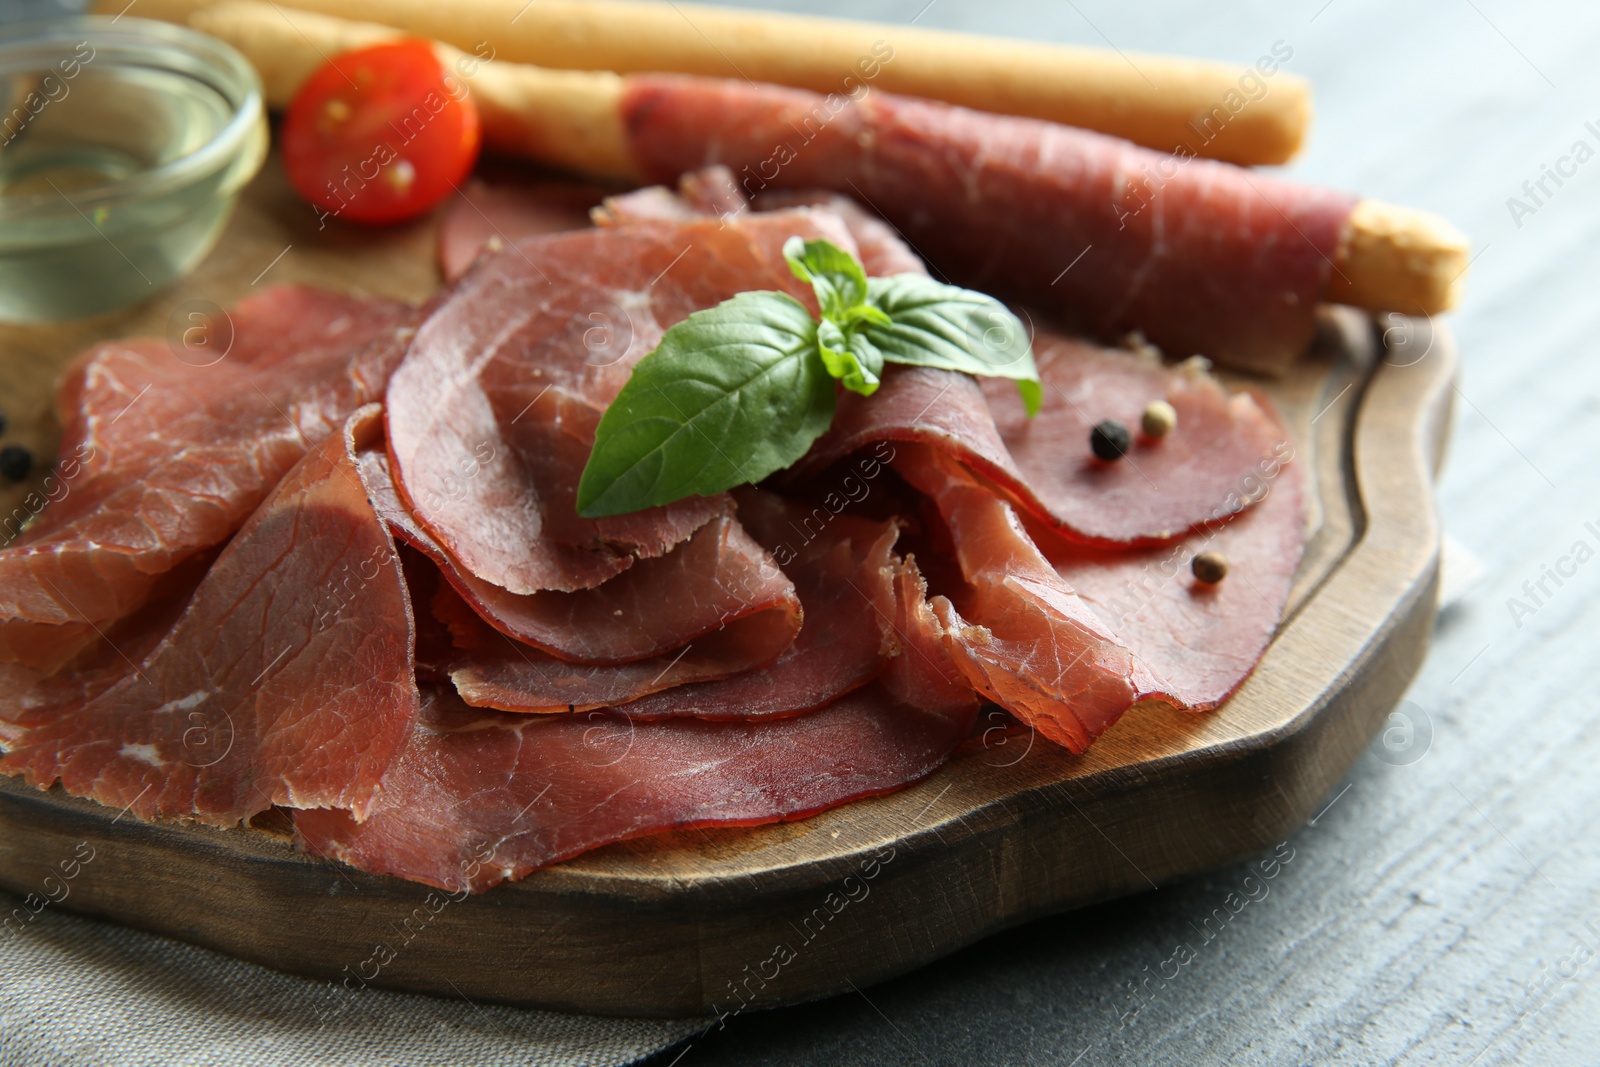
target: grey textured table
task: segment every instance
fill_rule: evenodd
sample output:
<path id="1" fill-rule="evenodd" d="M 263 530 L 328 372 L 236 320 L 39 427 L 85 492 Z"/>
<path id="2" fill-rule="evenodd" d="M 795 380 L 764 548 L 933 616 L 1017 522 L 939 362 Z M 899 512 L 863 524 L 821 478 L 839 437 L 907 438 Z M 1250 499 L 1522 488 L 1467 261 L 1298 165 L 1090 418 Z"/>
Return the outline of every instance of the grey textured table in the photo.
<path id="1" fill-rule="evenodd" d="M 1448 530 L 1484 563 L 1483 577 L 1442 618 L 1434 651 L 1403 708 L 1415 732 L 1392 751 L 1376 745 L 1329 798 L 1326 810 L 1285 844 L 1282 873 L 1207 942 L 1197 927 L 1243 885 L 1247 865 L 1012 930 L 907 977 L 816 1005 L 743 1017 L 658 1054 L 660 1067 L 722 1064 L 1495 1063 L 1600 1064 L 1600 850 L 1593 823 L 1600 804 L 1600 728 L 1593 713 L 1599 670 L 1590 624 L 1600 629 L 1600 565 L 1586 565 L 1600 538 L 1600 369 L 1587 365 L 1599 238 L 1600 124 L 1600 8 L 1469 0 L 1405 4 L 1358 0 L 1278 0 L 1241 5 L 983 0 L 834 2 L 785 7 L 1034 38 L 1251 61 L 1280 40 L 1295 52 L 1285 67 L 1314 80 L 1320 108 L 1311 146 L 1292 172 L 1311 180 L 1441 212 L 1471 233 L 1478 251 L 1465 310 L 1451 318 L 1465 360 L 1452 455 L 1440 491 Z M 195 989 L 198 963 L 175 945 L 146 977 L 150 1011 L 217 1012 Z M 503 1037 L 557 1024 L 440 1005 L 431 1044 L 473 1022 Z M 1584 140 L 1590 149 L 1576 173 L 1532 199 L 1523 190 Z M 372 1034 L 370 1062 L 413 1062 Z M 243 1062 L 276 1062 L 269 1034 Z M 1187 942 L 1197 957 L 1179 969 L 1166 962 Z M 76 963 L 104 967 L 120 941 Z M 463 1042 L 460 1062 L 484 1062 L 482 1048 Z M 252 977 L 249 998 L 255 1005 L 268 979 Z"/>
<path id="2" fill-rule="evenodd" d="M 1600 371 L 1596 349 L 1600 161 L 1588 161 L 1536 203 L 1523 189 L 1583 141 L 1600 151 L 1600 7 L 1482 0 L 1277 0 L 1247 4 L 934 0 L 917 24 L 1249 62 L 1279 40 L 1295 50 L 1285 67 L 1314 81 L 1319 108 L 1310 146 L 1290 172 L 1310 180 L 1444 213 L 1472 236 L 1476 252 L 1465 309 L 1449 318 L 1464 355 L 1453 447 L 1440 489 L 1446 529 L 1484 563 L 1483 577 L 1442 617 L 1432 654 L 1402 708 L 1419 725 L 1408 752 L 1375 746 L 1334 793 L 1327 811 L 1287 842 L 1294 855 L 1263 899 L 1249 904 L 1208 944 L 1195 930 L 1244 880 L 1247 865 L 1012 930 L 904 978 L 816 1005 L 747 1017 L 658 1057 L 660 1065 L 1263 1063 L 1600 1064 L 1600 719 L 1595 713 L 1600 677 L 1600 563 L 1561 562 L 1580 540 L 1600 550 Z M 781 5 L 904 22 L 927 0 Z M 1194 944 L 1198 958 L 1184 967 L 1163 966 L 1180 943 Z M 1545 566 L 1576 573 L 1538 592 Z M 1534 209 L 1512 215 L 1509 196 Z"/>

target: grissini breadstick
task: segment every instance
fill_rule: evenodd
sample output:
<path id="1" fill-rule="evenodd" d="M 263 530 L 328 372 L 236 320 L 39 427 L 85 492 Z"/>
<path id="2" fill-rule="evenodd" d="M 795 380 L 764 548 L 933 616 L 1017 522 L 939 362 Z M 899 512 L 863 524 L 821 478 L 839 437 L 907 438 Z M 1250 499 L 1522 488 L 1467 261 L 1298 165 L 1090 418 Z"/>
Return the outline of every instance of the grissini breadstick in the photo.
<path id="1" fill-rule="evenodd" d="M 437 42 L 434 47 L 441 60 L 469 85 L 482 118 L 485 140 L 499 151 L 556 166 L 602 177 L 637 178 L 617 116 L 623 86 L 621 76 L 602 72 L 555 71 L 526 65 L 492 62 Z M 405 32 L 383 25 L 339 19 L 252 0 L 225 0 L 193 12 L 188 19 L 191 26 L 230 42 L 248 57 L 261 76 L 268 105 L 285 107 L 299 86 L 328 58 L 350 50 L 406 36 Z"/>
<path id="2" fill-rule="evenodd" d="M 1016 197 L 999 201 L 1019 221 L 1016 232 L 986 231 L 991 243 L 1013 252 L 1037 233 L 1056 234 L 1064 269 L 1077 250 L 1099 243 L 1105 260 L 1083 274 L 1021 279 L 1020 289 L 1037 299 L 1092 305 L 1103 294 L 1082 287 L 1117 273 L 1116 258 L 1149 255 L 1150 218 L 1165 212 L 1167 230 L 1203 232 L 1214 261 L 1193 264 L 1193 274 L 1215 290 L 1201 300 L 1169 280 L 1170 296 L 1132 270 L 1145 301 L 1127 322 L 1180 352 L 1191 343 L 1223 359 L 1266 370 L 1282 364 L 1288 346 L 1261 339 L 1276 330 L 1286 337 L 1310 325 L 1310 305 L 1321 299 L 1382 311 L 1431 314 L 1452 307 L 1467 257 L 1466 239 L 1436 215 L 1370 201 L 1352 201 L 1219 164 L 1148 153 L 1089 134 L 1046 124 L 950 109 L 868 93 L 830 121 L 808 93 L 715 80 L 549 71 L 520 64 L 483 61 L 440 44 L 440 57 L 461 74 L 484 115 L 485 140 L 496 150 L 590 174 L 659 181 L 705 162 L 710 141 L 742 175 L 746 192 L 803 181 L 874 200 L 845 163 L 852 127 L 874 108 L 899 107 L 927 126 L 923 138 L 943 139 L 931 155 L 948 155 L 992 126 L 1089 156 L 1113 150 L 1124 154 L 1114 179 L 1124 185 L 1143 174 L 1154 181 L 1099 220 L 1100 230 L 1066 239 L 1066 228 L 1113 199 L 1090 194 L 1070 212 L 1048 202 L 1063 195 L 1054 175 L 1033 162 L 1006 171 Z M 399 35 L 389 27 L 351 22 L 247 0 L 227 0 L 192 16 L 192 24 L 236 44 L 261 70 L 269 101 L 284 103 L 325 55 Z M 732 116 L 747 98 L 772 98 L 802 109 L 785 116 L 777 134 L 750 133 L 760 149 L 754 169 L 733 144 L 754 119 Z M 698 87 L 715 94 L 706 113 L 683 120 L 672 136 L 651 136 L 651 124 L 661 122 L 662 100 Z M 1277 244 L 1299 250 L 1288 266 L 1312 280 L 1304 293 L 1273 290 L 1281 265 L 1260 261 L 1259 248 Z M 1210 218 L 1219 202 L 1183 198 L 1218 183 L 1235 189 L 1232 209 L 1254 219 L 1231 235 L 1226 215 Z M 1165 331 L 1149 322 L 1205 315 L 1218 304 L 1240 309 L 1220 335 L 1169 323 Z M 820 168 L 769 156 L 772 140 L 824 135 L 818 143 L 800 147 Z M 993 206 L 973 201 L 941 213 L 941 230 L 957 231 Z M 917 223 L 888 203 L 874 203 L 904 230 L 916 231 Z M 942 246 L 939 234 L 913 239 L 930 250 Z M 1291 220 L 1296 202 L 1309 197 L 1313 207 Z M 1233 248 L 1240 273 L 1229 275 L 1228 249 Z M 1089 322 L 1103 333 L 1122 322 Z M 1159 196 L 1162 210 L 1145 210 Z M 1281 229 L 1271 241 L 1263 227 Z M 810 134 L 815 115 L 825 118 Z"/>
<path id="3" fill-rule="evenodd" d="M 390 26 L 470 51 L 485 43 L 503 60 L 560 69 L 687 73 L 788 85 L 823 93 L 848 93 L 858 84 L 983 110 L 1043 119 L 1103 132 L 1168 152 L 1184 147 L 1194 154 L 1247 165 L 1284 163 L 1298 152 L 1310 122 L 1311 98 L 1308 82 L 1282 69 L 1293 48 L 1277 41 L 1249 66 L 1006 39 L 925 29 L 698 5 L 632 0 L 284 0 L 281 5 Z M 139 0 L 133 14 L 182 22 L 207 0 Z M 104 10 L 120 9 L 125 0 L 98 0 Z"/>
<path id="4" fill-rule="evenodd" d="M 1325 296 L 1330 301 L 1374 310 L 1430 315 L 1456 307 L 1470 257 L 1470 244 L 1465 235 L 1441 216 L 1416 209 L 1372 200 L 1360 200 L 1352 211 L 1345 239 L 1334 258 L 1336 268 Z"/>

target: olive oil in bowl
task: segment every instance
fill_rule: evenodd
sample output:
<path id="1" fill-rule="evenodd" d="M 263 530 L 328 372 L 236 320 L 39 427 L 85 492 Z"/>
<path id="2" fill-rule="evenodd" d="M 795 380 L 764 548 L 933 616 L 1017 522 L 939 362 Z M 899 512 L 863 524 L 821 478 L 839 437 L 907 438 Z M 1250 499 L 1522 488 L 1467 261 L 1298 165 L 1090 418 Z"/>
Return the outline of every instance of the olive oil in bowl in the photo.
<path id="1" fill-rule="evenodd" d="M 224 43 L 183 28 L 144 20 L 87 17 L 36 27 L 20 27 L 0 36 L 0 318 L 16 321 L 64 319 L 108 311 L 148 297 L 195 266 L 215 241 L 233 208 L 239 188 L 260 168 L 267 137 L 258 82 L 246 62 Z"/>

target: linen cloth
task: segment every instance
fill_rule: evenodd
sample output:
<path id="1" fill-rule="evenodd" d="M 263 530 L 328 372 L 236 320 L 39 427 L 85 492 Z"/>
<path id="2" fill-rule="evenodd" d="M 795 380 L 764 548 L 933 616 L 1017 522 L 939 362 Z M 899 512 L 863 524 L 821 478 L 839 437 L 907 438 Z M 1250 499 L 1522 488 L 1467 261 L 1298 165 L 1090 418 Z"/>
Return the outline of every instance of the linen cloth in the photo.
<path id="1" fill-rule="evenodd" d="M 0 946 L 0 1067 L 502 1067 L 620 1067 L 667 1047 L 706 1026 L 707 1020 L 633 1020 L 556 1013 L 374 989 L 362 990 L 336 1020 L 323 1027 L 316 1010 L 327 1003 L 321 983 L 287 975 L 166 938 L 72 915 L 50 906 Z M 22 901 L 0 893 L 0 909 L 7 913 Z"/>

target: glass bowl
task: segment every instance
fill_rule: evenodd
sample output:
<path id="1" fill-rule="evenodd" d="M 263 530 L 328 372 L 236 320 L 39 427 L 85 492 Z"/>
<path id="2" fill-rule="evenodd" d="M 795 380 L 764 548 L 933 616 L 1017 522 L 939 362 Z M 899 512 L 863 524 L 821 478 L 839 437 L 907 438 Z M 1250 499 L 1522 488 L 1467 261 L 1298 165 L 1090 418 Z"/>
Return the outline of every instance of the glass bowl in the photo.
<path id="1" fill-rule="evenodd" d="M 147 298 L 197 265 L 217 240 L 243 185 L 260 169 L 269 141 L 259 80 L 247 60 L 224 42 L 183 27 L 145 19 L 87 16 L 0 30 L 0 321 L 49 321 L 98 314 Z"/>

